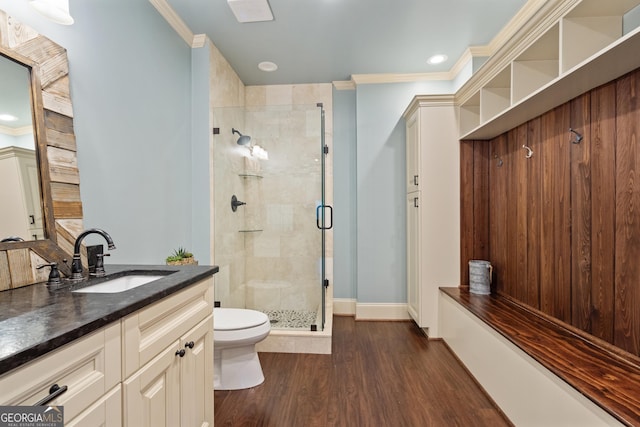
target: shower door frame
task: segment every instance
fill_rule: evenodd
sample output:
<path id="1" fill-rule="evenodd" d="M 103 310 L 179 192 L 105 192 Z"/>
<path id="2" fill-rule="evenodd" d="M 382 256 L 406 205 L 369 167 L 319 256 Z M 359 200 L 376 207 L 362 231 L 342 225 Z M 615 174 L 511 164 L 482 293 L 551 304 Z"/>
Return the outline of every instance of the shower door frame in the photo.
<path id="1" fill-rule="evenodd" d="M 329 153 L 329 148 L 326 144 L 325 135 L 325 111 L 322 103 L 315 104 L 320 108 L 321 118 L 321 151 L 320 155 L 321 159 L 321 203 L 317 208 L 316 218 L 317 226 L 321 232 L 321 314 L 321 330 L 324 330 L 326 319 L 326 296 L 329 285 L 329 280 L 326 275 L 326 231 L 333 227 L 333 207 L 326 204 L 326 157 Z M 327 218 L 326 212 L 327 208 L 329 211 L 329 217 L 330 222 L 328 226 L 326 222 Z"/>

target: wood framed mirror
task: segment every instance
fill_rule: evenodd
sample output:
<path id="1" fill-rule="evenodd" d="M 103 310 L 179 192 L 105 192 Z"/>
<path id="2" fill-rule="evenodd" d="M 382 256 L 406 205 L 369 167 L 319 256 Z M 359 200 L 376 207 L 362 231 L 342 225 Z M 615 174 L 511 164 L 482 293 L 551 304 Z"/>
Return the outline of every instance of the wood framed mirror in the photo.
<path id="1" fill-rule="evenodd" d="M 82 229 L 82 206 L 80 197 L 75 138 L 73 126 L 73 112 L 69 88 L 68 61 L 65 49 L 27 26 L 23 25 L 0 9 L 0 60 L 12 61 L 24 67 L 28 72 L 29 87 L 37 164 L 37 173 L 40 185 L 40 203 L 42 215 L 43 238 L 29 240 L 0 243 L 0 290 L 19 287 L 46 280 L 48 273 L 46 269 L 38 270 L 37 266 L 44 263 L 57 262 L 62 273 L 66 275 L 70 273 L 69 263 L 63 261 L 71 259 L 75 237 Z"/>

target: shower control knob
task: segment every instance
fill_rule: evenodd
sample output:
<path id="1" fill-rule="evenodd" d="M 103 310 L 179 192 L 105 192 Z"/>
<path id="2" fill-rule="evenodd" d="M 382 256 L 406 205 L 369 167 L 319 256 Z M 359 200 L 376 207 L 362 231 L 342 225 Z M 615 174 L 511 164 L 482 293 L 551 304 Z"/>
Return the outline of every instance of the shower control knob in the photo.
<path id="1" fill-rule="evenodd" d="M 195 345 L 194 341 L 190 341 L 185 344 L 185 348 L 193 349 L 194 345 Z"/>
<path id="2" fill-rule="evenodd" d="M 176 351 L 175 355 L 177 356 L 184 357 L 186 353 L 187 352 L 183 349 L 179 349 L 181 350 Z"/>

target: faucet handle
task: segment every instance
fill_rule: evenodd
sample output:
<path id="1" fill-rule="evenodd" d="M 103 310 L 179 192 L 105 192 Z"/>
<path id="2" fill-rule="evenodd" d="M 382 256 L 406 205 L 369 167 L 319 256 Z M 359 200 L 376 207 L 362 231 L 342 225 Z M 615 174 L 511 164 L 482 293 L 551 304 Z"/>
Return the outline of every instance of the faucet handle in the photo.
<path id="1" fill-rule="evenodd" d="M 108 253 L 105 253 L 101 254 L 96 254 L 95 276 L 98 277 L 102 277 L 106 274 L 104 267 L 104 257 L 106 256 L 110 256 L 110 254 Z"/>
<path id="2" fill-rule="evenodd" d="M 39 265 L 35 268 L 40 269 L 46 267 L 50 267 L 50 272 L 47 283 L 47 286 L 51 287 L 55 287 L 61 285 L 61 280 L 57 262 L 48 263 Z"/>

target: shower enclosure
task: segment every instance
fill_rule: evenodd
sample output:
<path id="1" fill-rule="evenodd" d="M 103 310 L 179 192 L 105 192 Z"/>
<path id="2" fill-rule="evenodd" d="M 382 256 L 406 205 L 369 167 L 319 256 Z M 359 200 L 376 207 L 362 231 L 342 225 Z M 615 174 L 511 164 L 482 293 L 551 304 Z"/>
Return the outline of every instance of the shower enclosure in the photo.
<path id="1" fill-rule="evenodd" d="M 326 252 L 327 246 L 327 232 L 332 226 L 332 209 L 326 202 L 327 149 L 324 138 L 324 112 L 322 104 L 239 108 L 214 108 L 214 132 L 219 132 L 213 137 L 214 202 L 214 262 L 221 267 L 216 277 L 215 299 L 223 306 L 254 309 L 268 313 L 273 329 L 323 330 L 325 322 L 325 300 L 327 280 Z"/>

